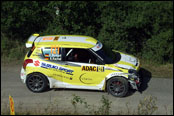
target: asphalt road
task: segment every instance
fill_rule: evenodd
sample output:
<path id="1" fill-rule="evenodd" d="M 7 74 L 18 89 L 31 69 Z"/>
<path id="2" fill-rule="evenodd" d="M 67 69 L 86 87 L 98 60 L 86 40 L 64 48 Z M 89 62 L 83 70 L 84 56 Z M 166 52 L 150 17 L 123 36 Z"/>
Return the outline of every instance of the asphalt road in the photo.
<path id="1" fill-rule="evenodd" d="M 143 74 L 144 82 L 142 87 L 141 88 L 141 92 L 136 91 L 134 92 L 130 92 L 130 94 L 123 98 L 117 98 L 105 92 L 97 91 L 80 90 L 64 89 L 54 89 L 47 91 L 43 93 L 34 93 L 30 92 L 20 79 L 20 73 L 21 65 L 11 65 L 5 66 L 1 65 L 1 113 L 9 107 L 9 103 L 8 99 L 9 95 L 13 96 L 14 101 L 15 105 L 15 110 L 16 112 L 25 111 L 32 110 L 30 111 L 35 111 L 39 110 L 40 111 L 44 111 L 49 108 L 52 107 L 56 110 L 62 110 L 66 112 L 67 111 L 69 112 L 74 111 L 73 105 L 71 103 L 71 99 L 73 98 L 73 94 L 85 99 L 89 105 L 93 106 L 93 108 L 97 108 L 101 106 L 101 102 L 102 94 L 112 102 L 111 107 L 111 114 L 115 114 L 119 112 L 122 114 L 122 112 L 128 112 L 128 107 L 127 109 L 126 107 L 126 103 L 128 106 L 130 111 L 134 112 L 132 111 L 136 110 L 140 100 L 144 100 L 144 97 L 151 96 L 149 95 L 156 97 L 157 99 L 156 103 L 158 108 L 159 109 L 152 114 L 173 114 L 173 79 L 169 79 L 157 78 L 150 77 L 150 72 L 144 69 Z M 77 107 L 77 111 L 80 112 L 86 111 L 84 106 L 79 104 Z"/>

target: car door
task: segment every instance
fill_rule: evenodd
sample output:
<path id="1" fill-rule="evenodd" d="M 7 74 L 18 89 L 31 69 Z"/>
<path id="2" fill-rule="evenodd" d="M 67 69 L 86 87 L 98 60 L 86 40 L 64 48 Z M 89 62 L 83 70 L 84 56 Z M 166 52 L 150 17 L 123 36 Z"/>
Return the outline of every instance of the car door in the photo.
<path id="1" fill-rule="evenodd" d="M 60 82 L 63 82 L 62 75 L 62 70 L 59 69 L 63 69 L 62 64 L 62 54 L 61 50 L 62 52 L 61 48 L 53 46 L 49 47 L 43 47 L 42 50 L 43 57 L 40 58 L 44 61 L 41 64 L 42 69 L 44 69 L 43 73 L 44 72 L 48 77 L 55 79 Z"/>
<path id="2" fill-rule="evenodd" d="M 63 79 L 64 82 L 67 83 L 67 87 L 71 88 L 71 86 L 75 88 L 80 88 L 83 86 L 89 87 L 90 86 L 103 86 L 102 84 L 104 83 L 105 79 L 105 70 L 104 65 L 97 63 L 99 64 L 96 64 L 96 60 L 99 60 L 94 55 L 90 53 L 91 52 L 85 49 L 69 48 L 64 48 L 64 52 L 65 56 L 64 55 L 64 60 L 63 64 L 65 68 L 66 67 L 67 72 L 73 72 L 71 73 L 62 73 Z"/>

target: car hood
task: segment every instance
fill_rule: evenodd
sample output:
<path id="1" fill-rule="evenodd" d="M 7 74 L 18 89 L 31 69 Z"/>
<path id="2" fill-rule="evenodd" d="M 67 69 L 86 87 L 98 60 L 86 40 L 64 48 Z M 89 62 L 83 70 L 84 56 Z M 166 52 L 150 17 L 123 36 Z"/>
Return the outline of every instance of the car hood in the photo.
<path id="1" fill-rule="evenodd" d="M 139 66 L 139 62 L 138 58 L 134 57 L 134 56 L 119 52 L 121 57 L 120 56 L 120 60 L 116 63 L 115 62 L 114 66 L 126 69 L 133 69 L 138 70 Z"/>

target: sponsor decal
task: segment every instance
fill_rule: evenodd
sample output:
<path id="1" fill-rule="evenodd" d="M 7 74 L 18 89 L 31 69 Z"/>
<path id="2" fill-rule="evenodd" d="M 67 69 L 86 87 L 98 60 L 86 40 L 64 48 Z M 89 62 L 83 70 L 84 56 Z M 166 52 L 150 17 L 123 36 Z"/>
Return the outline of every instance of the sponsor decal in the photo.
<path id="1" fill-rule="evenodd" d="M 59 70 L 65 72 L 67 73 L 65 74 L 69 74 L 72 75 L 72 71 L 73 72 L 75 71 L 71 70 L 61 67 L 59 67 Z"/>
<path id="2" fill-rule="evenodd" d="M 41 65 L 40 64 L 40 63 L 37 59 L 35 62 L 34 60 L 34 65 L 37 66 Z"/>
<path id="3" fill-rule="evenodd" d="M 87 84 L 92 84 L 92 80 L 93 82 L 92 78 L 88 77 L 87 78 L 85 74 L 87 73 L 85 73 L 81 75 L 79 79 L 82 83 Z"/>
<path id="4" fill-rule="evenodd" d="M 128 73 L 113 73 L 112 72 L 111 77 L 116 76 L 121 76 L 128 75 Z"/>
<path id="5" fill-rule="evenodd" d="M 43 40 L 53 40 L 55 38 L 51 37 L 43 37 Z"/>
<path id="6" fill-rule="evenodd" d="M 82 66 L 81 69 L 83 71 L 89 71 L 100 72 L 104 72 L 104 66 Z"/>
<path id="7" fill-rule="evenodd" d="M 32 56 L 40 56 L 42 55 L 38 52 L 34 52 L 36 53 L 32 54 Z"/>
<path id="8" fill-rule="evenodd" d="M 50 60 L 61 60 L 61 54 L 60 57 L 50 57 Z"/>
<path id="9" fill-rule="evenodd" d="M 110 70 L 124 72 L 121 70 L 110 67 L 105 66 L 105 70 Z"/>
<path id="10" fill-rule="evenodd" d="M 62 39 L 66 39 L 66 37 L 62 37 Z"/>
<path id="11" fill-rule="evenodd" d="M 53 69 L 57 71 L 57 70 L 70 75 L 74 75 L 72 74 L 74 71 L 66 68 L 54 65 L 42 62 L 41 65 L 42 68 Z"/>
<path id="12" fill-rule="evenodd" d="M 60 77 L 64 77 L 60 74 L 53 74 L 53 76 Z"/>
<path id="13" fill-rule="evenodd" d="M 40 56 L 40 54 L 34 54 L 31 56 Z"/>
<path id="14" fill-rule="evenodd" d="M 59 37 L 55 37 L 54 40 L 54 41 L 58 41 Z"/>
<path id="15" fill-rule="evenodd" d="M 53 76 L 54 76 L 66 79 L 72 80 L 73 79 L 72 76 L 69 77 L 61 75 L 62 74 L 53 74 Z"/>

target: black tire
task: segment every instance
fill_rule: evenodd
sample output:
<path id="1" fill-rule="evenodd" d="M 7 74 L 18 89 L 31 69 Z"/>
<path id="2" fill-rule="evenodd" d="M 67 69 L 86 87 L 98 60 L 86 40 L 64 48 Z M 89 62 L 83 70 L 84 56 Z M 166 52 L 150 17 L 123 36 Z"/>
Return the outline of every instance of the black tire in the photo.
<path id="1" fill-rule="evenodd" d="M 42 92 L 48 89 L 48 80 L 47 79 L 43 74 L 39 73 L 32 73 L 28 75 L 27 74 L 26 84 L 29 90 L 36 93 Z"/>
<path id="2" fill-rule="evenodd" d="M 112 78 L 109 80 L 108 79 L 107 86 L 107 91 L 112 95 L 116 97 L 122 97 L 126 96 L 126 95 L 128 92 L 128 87 L 129 89 L 128 82 L 124 77 L 114 77 Z"/>

